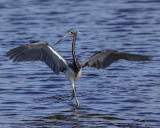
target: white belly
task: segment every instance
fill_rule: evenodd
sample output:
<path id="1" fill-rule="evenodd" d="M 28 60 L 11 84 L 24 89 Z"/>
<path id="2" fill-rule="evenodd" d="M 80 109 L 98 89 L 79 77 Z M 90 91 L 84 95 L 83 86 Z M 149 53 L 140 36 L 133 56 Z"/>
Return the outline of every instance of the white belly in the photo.
<path id="1" fill-rule="evenodd" d="M 75 78 L 75 81 L 79 79 L 80 78 L 82 73 L 82 69 L 80 69 L 80 70 Z"/>
<path id="2" fill-rule="evenodd" d="M 69 66 L 65 73 L 66 76 L 70 81 L 71 79 L 75 81 L 79 79 L 81 77 L 82 71 L 82 70 L 79 71 L 77 75 L 76 76 L 74 72 Z"/>

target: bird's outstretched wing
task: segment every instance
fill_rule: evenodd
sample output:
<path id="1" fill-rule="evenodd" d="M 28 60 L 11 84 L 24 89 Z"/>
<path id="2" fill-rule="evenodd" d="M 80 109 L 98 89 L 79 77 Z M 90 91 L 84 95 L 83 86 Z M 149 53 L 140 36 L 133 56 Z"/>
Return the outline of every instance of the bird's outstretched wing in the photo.
<path id="1" fill-rule="evenodd" d="M 99 69 L 103 69 L 107 67 L 112 64 L 112 63 L 117 61 L 121 59 L 124 59 L 130 61 L 147 61 L 151 59 L 149 56 L 138 55 L 126 53 L 125 52 L 111 51 L 101 51 L 97 53 L 92 56 L 86 60 L 87 61 L 82 62 L 82 67 L 87 67 L 85 66 L 93 67 Z"/>
<path id="2" fill-rule="evenodd" d="M 40 42 L 36 41 L 38 42 L 32 42 L 28 44 L 20 46 L 10 50 L 6 55 L 10 57 L 11 60 L 12 58 L 14 62 L 18 62 L 31 61 L 40 61 L 45 62 L 58 76 L 59 72 L 62 72 L 67 69 L 68 64 L 67 63 L 62 57 L 62 56 L 55 51 L 50 45 L 44 42 Z"/>

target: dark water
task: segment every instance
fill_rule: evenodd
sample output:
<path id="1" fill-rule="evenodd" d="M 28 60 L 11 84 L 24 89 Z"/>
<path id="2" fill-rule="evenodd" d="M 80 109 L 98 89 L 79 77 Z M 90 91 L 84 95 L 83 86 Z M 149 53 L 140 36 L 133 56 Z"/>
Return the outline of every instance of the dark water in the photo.
<path id="1" fill-rule="evenodd" d="M 108 0 L 92 1 L 87 0 L 83 1 L 77 0 L 64 1 L 56 0 L 15 0 L 1 0 L 0 3 L 0 89 L 0 127 L 7 128 L 42 128 L 65 127 L 103 127 L 116 128 L 120 127 L 125 128 L 151 128 L 160 127 L 160 38 L 160 0 L 116 0 L 112 1 Z M 55 47 L 53 44 L 71 28 L 75 28 L 82 32 L 78 34 L 76 48 L 76 54 L 80 61 L 85 60 L 96 51 L 108 49 L 114 49 L 125 52 L 148 55 L 154 57 L 152 61 L 148 62 L 128 62 L 123 60 L 113 64 L 108 68 L 104 70 L 85 68 L 81 79 L 76 82 L 77 93 L 80 103 L 80 108 L 75 108 L 75 101 L 72 101 L 70 96 L 72 88 L 68 81 L 63 74 L 58 76 L 54 73 L 44 64 L 40 62 L 12 63 L 5 55 L 7 51 L 13 48 L 27 43 L 34 40 L 39 40 L 48 42 L 68 60 L 72 60 L 71 51 L 71 37 Z"/>

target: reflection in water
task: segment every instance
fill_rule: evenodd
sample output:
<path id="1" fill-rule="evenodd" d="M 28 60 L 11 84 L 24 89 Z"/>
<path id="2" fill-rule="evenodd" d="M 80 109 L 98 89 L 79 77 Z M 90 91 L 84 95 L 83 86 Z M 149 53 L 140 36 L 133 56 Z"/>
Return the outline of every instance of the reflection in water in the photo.
<path id="1" fill-rule="evenodd" d="M 38 117 L 33 117 L 36 119 L 32 120 L 20 120 L 22 121 L 24 126 L 37 126 L 41 125 L 45 127 L 50 126 L 57 126 L 74 127 L 96 127 L 94 126 L 101 127 L 108 126 L 125 127 L 139 127 L 143 128 L 143 127 L 141 122 L 146 123 L 154 120 L 138 120 L 130 119 L 130 120 L 116 117 L 116 115 L 114 114 L 90 114 L 82 108 L 75 108 L 77 109 L 72 109 L 69 111 L 62 111 L 61 113 L 57 113 L 53 114 L 50 116 L 46 117 L 42 116 Z"/>
<path id="2" fill-rule="evenodd" d="M 102 127 L 106 126 L 125 127 L 139 127 L 143 128 L 142 123 L 144 124 L 144 123 L 149 126 L 149 122 L 159 122 L 156 120 L 142 120 L 138 119 L 120 118 L 117 114 L 113 114 L 101 113 L 101 110 L 97 110 L 100 112 L 98 113 L 94 113 L 95 110 L 91 108 L 84 107 L 76 107 L 76 105 L 72 104 L 74 102 L 71 102 L 66 104 L 71 109 L 69 110 L 65 110 L 57 113 L 55 110 L 54 114 L 52 111 L 49 115 L 48 113 L 49 116 L 42 115 L 40 116 L 33 116 L 32 119 L 24 120 L 26 119 L 20 120 L 23 123 L 18 126 L 23 125 L 24 127 L 39 126 L 47 127 L 52 126 L 56 126 L 75 127 Z M 46 97 L 34 99 L 34 100 L 36 103 L 40 103 L 49 102 L 50 104 L 53 103 L 59 103 L 65 101 L 67 101 L 67 98 L 70 98 L 70 96 L 64 95 L 55 95 L 57 96 Z M 33 108 L 36 110 L 39 109 L 43 112 L 46 108 L 41 107 L 37 108 Z M 123 111 L 125 110 L 121 110 L 119 111 Z M 128 109 L 127 107 L 126 110 Z"/>

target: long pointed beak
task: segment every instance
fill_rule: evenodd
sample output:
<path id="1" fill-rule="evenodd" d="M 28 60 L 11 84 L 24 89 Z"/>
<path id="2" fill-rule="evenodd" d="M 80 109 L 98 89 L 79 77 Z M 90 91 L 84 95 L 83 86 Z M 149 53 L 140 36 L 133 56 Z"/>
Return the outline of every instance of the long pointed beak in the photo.
<path id="1" fill-rule="evenodd" d="M 56 43 L 54 44 L 56 45 L 60 42 L 66 38 L 70 36 L 71 35 L 67 33 L 64 37 L 63 37 Z"/>

